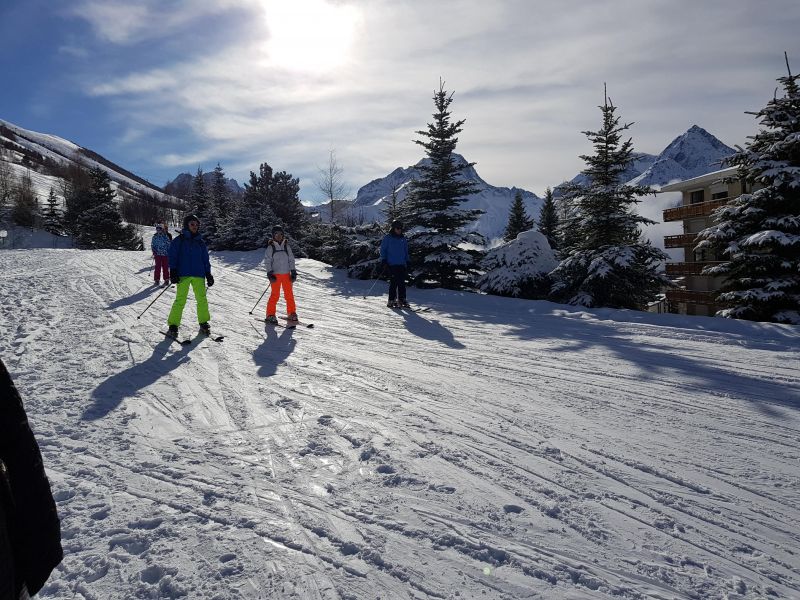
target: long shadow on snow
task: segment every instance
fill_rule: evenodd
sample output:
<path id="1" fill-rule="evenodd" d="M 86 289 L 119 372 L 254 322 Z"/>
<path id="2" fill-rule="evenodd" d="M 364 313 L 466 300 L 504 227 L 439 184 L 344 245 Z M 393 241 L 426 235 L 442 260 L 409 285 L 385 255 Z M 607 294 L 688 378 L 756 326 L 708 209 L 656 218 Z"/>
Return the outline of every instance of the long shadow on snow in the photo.
<path id="1" fill-rule="evenodd" d="M 421 338 L 440 342 L 454 349 L 465 349 L 464 345 L 456 340 L 451 331 L 446 328 L 437 321 L 424 319 L 416 313 L 412 312 L 402 312 L 406 326 L 409 332 Z"/>
<path id="2" fill-rule="evenodd" d="M 163 376 L 168 374 L 189 359 L 188 353 L 198 344 L 193 343 L 173 352 L 167 352 L 175 342 L 166 339 L 155 346 L 153 353 L 148 359 L 129 368 L 113 375 L 104 381 L 92 392 L 93 404 L 85 410 L 82 416 L 82 420 L 96 420 L 104 417 L 118 407 L 124 399 L 132 397 L 140 390 L 154 383 Z"/>
<path id="3" fill-rule="evenodd" d="M 555 345 L 546 347 L 545 352 L 562 353 L 579 353 L 599 347 L 607 349 L 610 354 L 636 367 L 635 377 L 645 380 L 670 380 L 684 388 L 688 400 L 698 388 L 725 397 L 740 398 L 754 404 L 756 409 L 769 417 L 781 417 L 776 407 L 800 409 L 800 388 L 737 372 L 733 366 L 728 369 L 721 359 L 719 365 L 709 364 L 705 358 L 682 354 L 682 350 L 670 344 L 671 339 L 724 334 L 729 337 L 719 336 L 718 343 L 758 350 L 790 352 L 796 347 L 796 339 L 781 330 L 772 333 L 769 327 L 758 329 L 747 323 L 739 323 L 699 317 L 696 321 L 674 315 L 655 315 L 633 311 L 585 310 L 557 305 L 547 302 L 534 302 L 526 315 L 511 306 L 504 316 L 490 311 L 479 315 L 465 309 L 451 316 L 481 320 L 510 326 L 513 332 L 505 334 L 529 340 L 553 340 Z M 669 328 L 664 344 L 632 339 L 643 335 L 656 336 L 658 329 L 628 332 L 615 326 L 611 322 L 638 324 Z M 769 340 L 753 339 L 747 336 L 767 331 Z M 603 372 L 607 365 L 597 363 L 597 372 Z"/>
<path id="4" fill-rule="evenodd" d="M 253 361 L 258 367 L 258 375 L 262 377 L 269 377 L 276 373 L 278 365 L 285 361 L 295 348 L 296 341 L 293 337 L 294 329 L 277 326 L 265 326 L 266 337 L 263 343 L 253 351 Z"/>
<path id="5" fill-rule="evenodd" d="M 147 298 L 157 291 L 163 290 L 163 288 L 158 288 L 155 286 L 148 286 L 148 287 L 130 296 L 114 301 L 106 307 L 106 310 L 112 310 L 120 307 L 134 304 L 142 300 Z"/>

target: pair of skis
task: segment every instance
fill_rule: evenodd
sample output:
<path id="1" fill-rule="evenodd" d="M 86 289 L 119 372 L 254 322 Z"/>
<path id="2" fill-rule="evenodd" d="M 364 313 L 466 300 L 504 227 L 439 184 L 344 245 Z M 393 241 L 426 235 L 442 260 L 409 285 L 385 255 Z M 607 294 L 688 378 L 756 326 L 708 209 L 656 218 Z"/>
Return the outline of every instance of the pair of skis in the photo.
<path id="1" fill-rule="evenodd" d="M 175 336 L 167 332 L 160 331 L 164 336 L 178 343 L 183 346 L 190 345 L 194 340 L 190 338 L 181 340 Z M 226 336 L 212 336 L 210 333 L 208 334 L 200 332 L 203 336 L 215 342 L 222 342 Z"/>
<path id="2" fill-rule="evenodd" d="M 315 324 L 311 323 L 306 323 L 294 320 L 290 320 L 286 317 L 282 316 L 278 318 L 285 322 L 271 323 L 265 319 L 255 319 L 259 322 L 269 325 L 278 326 L 290 329 L 293 329 L 297 327 L 313 328 Z"/>

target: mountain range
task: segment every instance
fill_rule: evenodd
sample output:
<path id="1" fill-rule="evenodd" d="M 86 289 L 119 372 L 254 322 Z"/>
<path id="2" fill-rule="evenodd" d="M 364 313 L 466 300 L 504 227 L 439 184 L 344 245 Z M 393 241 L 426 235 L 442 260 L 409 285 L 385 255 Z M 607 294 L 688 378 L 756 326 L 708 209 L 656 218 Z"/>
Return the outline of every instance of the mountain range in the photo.
<path id="1" fill-rule="evenodd" d="M 176 197 L 187 197 L 192 176 L 189 172 L 181 174 L 161 188 L 121 167 L 93 151 L 56 136 L 34 132 L 0 119 L 0 160 L 11 164 L 13 175 L 19 177 L 26 172 L 30 172 L 36 194 L 42 199 L 46 198 L 50 188 L 60 191 L 60 179 L 54 166 L 81 164 L 87 167 L 100 166 L 107 170 L 121 197 L 129 196 L 162 201 L 174 201 Z M 736 151 L 701 127 L 694 125 L 676 138 L 658 155 L 638 153 L 623 177 L 626 182 L 651 186 L 658 188 L 670 182 L 694 177 L 719 169 L 721 161 Z M 473 183 L 476 190 L 461 207 L 471 209 L 480 209 L 485 213 L 469 227 L 492 240 L 501 237 L 506 225 L 511 204 L 516 194 L 520 193 L 529 215 L 537 219 L 543 199 L 531 191 L 520 188 L 494 186 L 485 181 L 463 156 L 456 154 L 454 159 L 465 166 L 463 177 Z M 402 202 L 408 192 L 410 182 L 421 175 L 419 167 L 429 159 L 423 159 L 413 166 L 396 168 L 384 177 L 371 181 L 359 189 L 355 198 L 345 209 L 352 219 L 367 221 L 383 221 L 388 203 L 395 190 L 398 202 Z M 657 220 L 658 202 L 648 198 L 640 204 L 640 211 Z M 240 194 L 243 190 L 235 179 L 225 179 L 231 193 Z M 325 204 L 309 208 L 322 216 L 326 215 Z M 585 183 L 585 176 L 579 173 L 571 182 Z M 208 185 L 213 174 L 210 170 L 205 176 Z M 554 195 L 558 196 L 560 185 L 554 185 Z"/>

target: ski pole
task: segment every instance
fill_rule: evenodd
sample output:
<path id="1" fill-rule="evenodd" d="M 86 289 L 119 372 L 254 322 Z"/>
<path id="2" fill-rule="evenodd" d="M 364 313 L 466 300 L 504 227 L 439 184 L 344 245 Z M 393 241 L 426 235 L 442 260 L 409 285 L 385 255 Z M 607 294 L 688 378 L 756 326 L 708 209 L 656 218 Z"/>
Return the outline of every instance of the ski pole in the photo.
<path id="1" fill-rule="evenodd" d="M 171 287 L 171 283 L 159 293 L 156 297 L 142 312 L 138 317 L 137 315 L 137 320 L 141 318 L 144 314 L 155 302 L 165 292 Z"/>
<path id="2" fill-rule="evenodd" d="M 156 256 L 152 255 L 151 267 L 150 272 L 150 276 L 152 276 L 152 274 L 154 266 L 155 261 L 155 257 Z"/>
<path id="3" fill-rule="evenodd" d="M 378 277 L 379 278 L 376 278 L 366 294 L 363 297 L 363 299 L 366 299 L 369 294 L 370 294 L 374 287 L 377 282 L 384 273 L 386 268 L 382 268 L 381 272 Z M 377 267 L 377 263 L 373 269 L 373 277 L 375 272 L 375 268 Z"/>
<path id="4" fill-rule="evenodd" d="M 267 287 L 261 295 L 256 303 L 249 313 L 251 316 L 263 297 L 270 288 L 271 286 L 271 282 L 270 282 Z"/>

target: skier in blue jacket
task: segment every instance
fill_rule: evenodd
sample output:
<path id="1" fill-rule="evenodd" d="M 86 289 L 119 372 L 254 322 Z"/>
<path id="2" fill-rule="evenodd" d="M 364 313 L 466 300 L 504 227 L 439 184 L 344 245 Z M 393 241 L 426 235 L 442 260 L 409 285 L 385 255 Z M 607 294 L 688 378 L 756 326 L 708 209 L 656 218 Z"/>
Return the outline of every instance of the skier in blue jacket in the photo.
<path id="1" fill-rule="evenodd" d="M 406 299 L 406 286 L 407 266 L 410 260 L 407 240 L 403 233 L 403 225 L 399 220 L 392 221 L 391 231 L 382 239 L 380 256 L 384 271 L 388 270 L 391 276 L 389 291 L 388 308 L 411 308 Z"/>
<path id="2" fill-rule="evenodd" d="M 207 245 L 199 232 L 199 219 L 194 215 L 187 215 L 184 220 L 182 233 L 170 243 L 169 254 L 170 282 L 177 285 L 176 297 L 168 318 L 168 334 L 173 337 L 177 337 L 182 314 L 188 295 L 189 286 L 192 287 L 197 304 L 197 315 L 201 331 L 206 334 L 210 334 L 210 314 L 206 294 L 206 283 L 210 288 L 215 283 L 212 275 Z"/>

